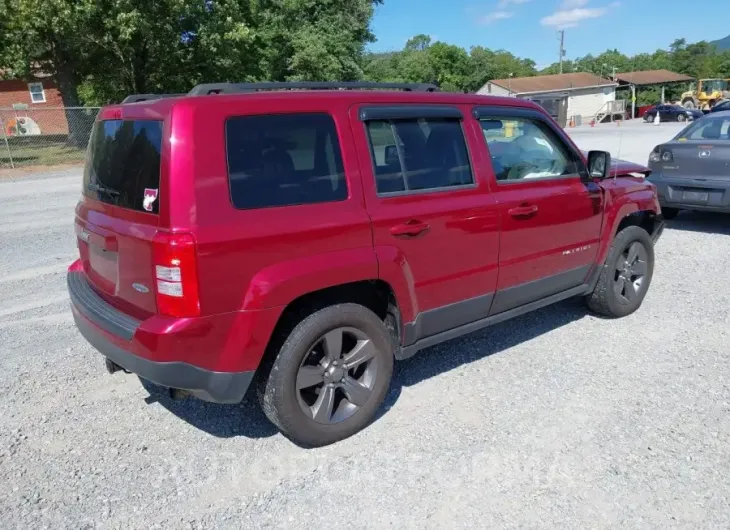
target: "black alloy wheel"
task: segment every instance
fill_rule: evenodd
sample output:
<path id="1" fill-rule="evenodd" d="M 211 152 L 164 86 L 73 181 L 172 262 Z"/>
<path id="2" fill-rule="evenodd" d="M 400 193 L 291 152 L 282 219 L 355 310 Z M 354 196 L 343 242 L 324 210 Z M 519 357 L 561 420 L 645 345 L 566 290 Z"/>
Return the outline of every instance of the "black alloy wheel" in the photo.
<path id="1" fill-rule="evenodd" d="M 341 303 L 316 310 L 298 321 L 291 330 L 283 329 L 272 344 L 267 363 L 261 367 L 257 386 L 262 407 L 267 418 L 289 438 L 300 446 L 319 447 L 342 440 L 364 429 L 374 418 L 388 391 L 393 371 L 395 342 L 392 334 L 383 319 L 364 306 L 352 303 Z"/>
<path id="2" fill-rule="evenodd" d="M 620 254 L 616 264 L 613 285 L 614 293 L 619 302 L 624 305 L 634 304 L 641 296 L 643 287 L 643 283 L 648 271 L 648 253 L 641 241 L 636 241 L 632 243 Z"/>
<path id="3" fill-rule="evenodd" d="M 654 269 L 654 245 L 649 233 L 640 226 L 632 225 L 622 229 L 615 237 L 594 288 L 585 298 L 590 310 L 607 318 L 617 318 L 624 317 L 634 312 L 641 306 L 650 286 Z"/>
<path id="4" fill-rule="evenodd" d="M 326 424 L 338 423 L 349 418 L 369 401 L 378 373 L 378 353 L 373 342 L 363 331 L 349 327 L 339 327 L 326 333 L 318 339 L 302 361 L 296 378 L 297 397 L 302 411 L 317 423 Z"/>

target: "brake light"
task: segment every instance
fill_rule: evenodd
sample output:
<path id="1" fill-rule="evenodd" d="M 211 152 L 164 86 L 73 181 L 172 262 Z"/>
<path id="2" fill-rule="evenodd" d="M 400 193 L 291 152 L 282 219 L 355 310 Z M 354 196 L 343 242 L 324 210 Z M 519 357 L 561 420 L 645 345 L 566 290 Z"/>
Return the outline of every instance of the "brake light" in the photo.
<path id="1" fill-rule="evenodd" d="M 163 315 L 174 317 L 195 317 L 200 315 L 200 306 L 198 286 L 196 245 L 193 236 L 189 234 L 176 234 L 161 232 L 157 232 L 153 239 L 153 262 L 155 278 L 155 289 L 158 312 Z"/>

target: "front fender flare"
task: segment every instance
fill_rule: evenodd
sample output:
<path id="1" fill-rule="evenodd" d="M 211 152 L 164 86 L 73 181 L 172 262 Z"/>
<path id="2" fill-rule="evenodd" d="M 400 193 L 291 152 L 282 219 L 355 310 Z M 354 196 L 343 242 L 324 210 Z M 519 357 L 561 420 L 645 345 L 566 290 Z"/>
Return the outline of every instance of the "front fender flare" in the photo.
<path id="1" fill-rule="evenodd" d="M 639 191 L 634 191 L 617 197 L 616 201 L 609 205 L 605 215 L 604 228 L 597 260 L 600 265 L 604 263 L 617 232 L 619 226 L 623 219 L 630 215 L 640 212 L 650 212 L 656 214 L 659 212 L 659 206 L 655 192 L 650 189 L 644 189 Z"/>

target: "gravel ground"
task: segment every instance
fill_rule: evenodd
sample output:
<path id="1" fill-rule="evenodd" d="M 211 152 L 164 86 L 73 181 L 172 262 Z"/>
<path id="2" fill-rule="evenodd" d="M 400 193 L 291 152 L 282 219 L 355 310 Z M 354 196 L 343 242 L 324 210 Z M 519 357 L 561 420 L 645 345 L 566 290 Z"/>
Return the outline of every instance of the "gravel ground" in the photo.
<path id="1" fill-rule="evenodd" d="M 190 399 L 172 403 L 159 389 L 143 387 L 135 376 L 106 375 L 100 356 L 79 337 L 72 324 L 65 291 L 64 269 L 76 254 L 71 222 L 79 188 L 79 170 L 0 181 L 0 526 L 4 528 L 238 528 L 242 527 L 331 528 L 562 527 L 730 527 L 730 356 L 728 352 L 730 292 L 726 264 L 730 251 L 730 225 L 727 217 L 686 213 L 670 224 L 658 246 L 655 279 L 642 309 L 628 318 L 611 321 L 588 316 L 579 301 L 569 301 L 430 350 L 398 365 L 393 386 L 379 419 L 364 432 L 331 447 L 303 451 L 274 431 L 251 399 L 239 407 L 210 405 Z M 630 145 L 636 152 L 623 157 L 643 161 L 660 134 L 671 136 L 670 126 L 657 131 L 646 125 Z M 616 132 L 605 127 L 572 131 L 582 148 L 606 146 Z M 342 501 L 342 513 L 331 504 Z"/>

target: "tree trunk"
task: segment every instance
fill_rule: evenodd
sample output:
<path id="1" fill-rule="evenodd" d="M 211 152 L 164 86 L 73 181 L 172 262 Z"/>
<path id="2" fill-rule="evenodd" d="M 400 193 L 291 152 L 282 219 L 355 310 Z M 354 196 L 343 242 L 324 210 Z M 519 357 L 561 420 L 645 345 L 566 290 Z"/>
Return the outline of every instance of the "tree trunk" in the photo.
<path id="1" fill-rule="evenodd" d="M 68 143 L 73 146 L 84 150 L 88 144 L 91 130 L 95 116 L 89 115 L 80 108 L 80 101 L 78 93 L 78 87 L 75 74 L 71 66 L 66 63 L 57 63 L 55 76 L 65 109 L 65 114 L 69 131 L 68 138 Z"/>
<path id="2" fill-rule="evenodd" d="M 134 93 L 144 94 L 148 92 L 147 81 L 147 68 L 148 50 L 146 44 L 143 43 L 141 49 L 137 49 L 133 59 Z"/>

